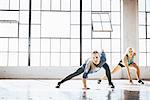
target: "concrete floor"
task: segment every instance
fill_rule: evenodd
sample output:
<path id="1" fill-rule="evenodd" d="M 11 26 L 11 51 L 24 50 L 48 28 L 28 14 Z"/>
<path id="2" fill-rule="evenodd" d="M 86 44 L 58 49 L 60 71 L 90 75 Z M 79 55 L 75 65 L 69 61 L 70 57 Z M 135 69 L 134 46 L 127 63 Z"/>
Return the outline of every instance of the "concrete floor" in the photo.
<path id="1" fill-rule="evenodd" d="M 102 84 L 97 84 L 97 81 L 95 80 L 88 80 L 88 83 L 87 83 L 90 88 L 90 90 L 82 90 L 82 81 L 80 80 L 72 80 L 65 82 L 67 83 L 62 84 L 60 88 L 59 89 L 55 88 L 56 85 L 59 80 L 2 80 L 1 78 L 0 83 L 0 100 L 150 100 L 150 81 L 144 81 L 145 83 L 144 85 L 138 84 L 136 80 L 133 80 L 134 84 L 130 84 L 129 85 L 128 80 L 113 80 L 114 86 L 115 84 L 115 89 L 111 89 L 108 85 L 108 84 L 107 80 L 104 80 L 100 83 Z"/>

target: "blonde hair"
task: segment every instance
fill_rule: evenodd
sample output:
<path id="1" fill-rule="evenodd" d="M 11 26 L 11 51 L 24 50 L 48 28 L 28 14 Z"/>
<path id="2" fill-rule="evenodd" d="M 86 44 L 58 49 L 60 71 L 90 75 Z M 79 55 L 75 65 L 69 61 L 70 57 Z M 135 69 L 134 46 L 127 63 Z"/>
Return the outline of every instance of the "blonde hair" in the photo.
<path id="1" fill-rule="evenodd" d="M 129 49 L 132 49 L 133 51 L 132 47 L 128 47 L 125 52 L 125 56 L 126 55 L 129 53 Z"/>
<path id="2" fill-rule="evenodd" d="M 93 54 L 100 53 L 96 50 L 95 50 L 91 53 Z"/>

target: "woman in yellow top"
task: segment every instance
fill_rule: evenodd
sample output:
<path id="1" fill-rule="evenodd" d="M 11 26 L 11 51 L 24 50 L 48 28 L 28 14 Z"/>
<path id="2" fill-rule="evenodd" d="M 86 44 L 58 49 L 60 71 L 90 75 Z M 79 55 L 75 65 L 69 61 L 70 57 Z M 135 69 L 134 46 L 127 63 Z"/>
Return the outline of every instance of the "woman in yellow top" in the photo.
<path id="1" fill-rule="evenodd" d="M 130 83 L 133 83 L 130 73 L 130 68 L 136 69 L 135 70 L 137 75 L 138 83 L 144 84 L 145 83 L 141 80 L 140 75 L 140 71 L 139 66 L 135 63 L 134 58 L 136 56 L 136 52 L 133 52 L 133 50 L 130 46 L 129 48 L 127 48 L 126 52 L 123 57 L 120 61 L 118 65 L 114 67 L 112 71 L 110 72 L 113 73 L 114 73 L 120 70 L 121 68 L 126 67 L 127 69 L 128 78 Z M 102 82 L 100 81 L 102 80 L 98 80 L 98 83 Z"/>

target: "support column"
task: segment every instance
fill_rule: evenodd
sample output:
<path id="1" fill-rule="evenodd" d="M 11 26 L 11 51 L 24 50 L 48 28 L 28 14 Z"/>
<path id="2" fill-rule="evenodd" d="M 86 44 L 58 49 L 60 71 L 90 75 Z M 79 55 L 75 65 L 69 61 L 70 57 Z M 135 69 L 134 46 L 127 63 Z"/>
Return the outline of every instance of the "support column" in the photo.
<path id="1" fill-rule="evenodd" d="M 127 47 L 133 47 L 136 51 L 136 52 L 140 52 L 139 51 L 139 40 L 138 25 L 138 0 L 123 0 L 123 52 L 125 52 Z M 139 56 L 138 53 L 137 53 L 136 60 L 138 64 L 138 60 Z"/>

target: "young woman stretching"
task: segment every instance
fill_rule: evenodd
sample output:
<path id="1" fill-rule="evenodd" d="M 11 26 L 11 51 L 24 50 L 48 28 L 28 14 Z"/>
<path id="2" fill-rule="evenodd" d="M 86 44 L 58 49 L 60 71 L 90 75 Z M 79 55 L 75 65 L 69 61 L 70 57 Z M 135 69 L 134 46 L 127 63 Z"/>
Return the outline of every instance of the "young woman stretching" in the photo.
<path id="1" fill-rule="evenodd" d="M 139 66 L 135 63 L 134 59 L 136 55 L 136 52 L 134 51 L 133 50 L 130 46 L 129 48 L 127 48 L 126 52 L 123 57 L 120 61 L 117 66 L 115 66 L 111 72 L 112 74 L 120 70 L 121 68 L 126 67 L 129 81 L 131 83 L 133 83 L 130 73 L 130 69 L 132 68 L 136 71 L 138 82 L 139 83 L 143 84 L 145 83 L 141 80 L 140 75 L 140 71 Z M 98 83 L 102 82 L 100 81 L 102 80 L 98 80 Z M 104 77 L 100 79 L 102 79 L 106 76 L 102 76 Z"/>
<path id="2" fill-rule="evenodd" d="M 88 78 L 88 74 L 91 74 L 97 72 L 102 67 L 105 69 L 107 78 L 108 78 L 109 86 L 110 84 L 111 88 L 114 88 L 114 86 L 111 80 L 111 75 L 109 67 L 107 63 L 106 62 L 106 56 L 104 51 L 100 52 L 102 53 L 100 55 L 98 51 L 93 51 L 91 55 L 91 58 L 89 58 L 85 61 L 84 65 L 83 63 L 79 69 L 78 69 L 73 73 L 69 75 L 63 79 L 59 82 L 58 83 L 56 87 L 56 88 L 60 88 L 60 85 L 66 81 L 67 81 L 73 78 L 74 77 L 79 75 L 83 73 L 83 79 L 82 77 L 83 86 L 84 88 L 82 89 L 90 89 L 87 87 L 86 80 Z"/>

